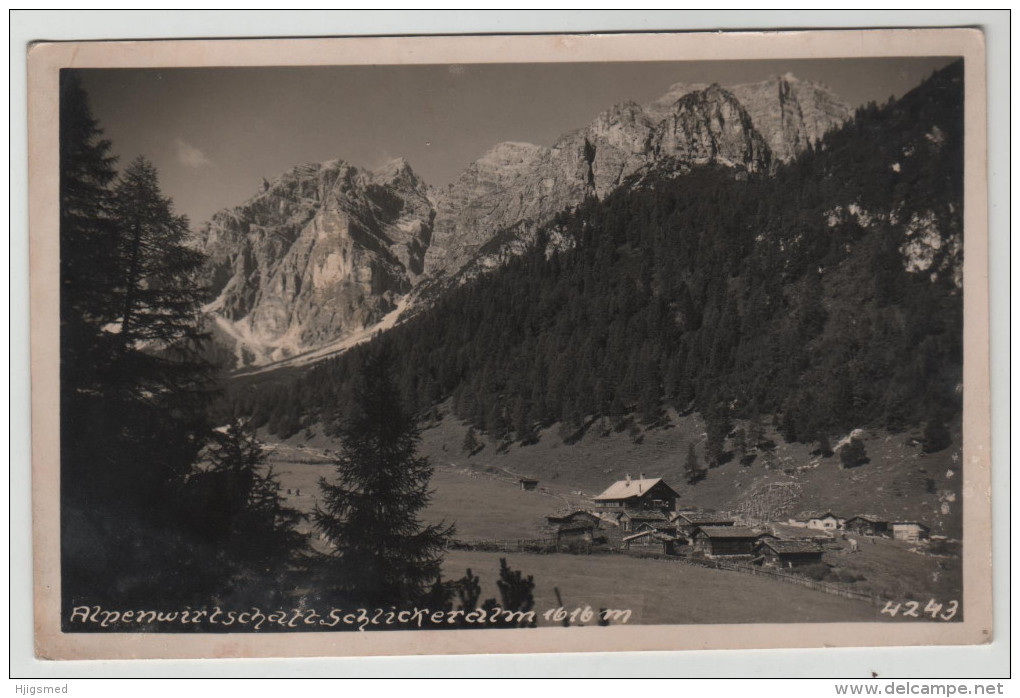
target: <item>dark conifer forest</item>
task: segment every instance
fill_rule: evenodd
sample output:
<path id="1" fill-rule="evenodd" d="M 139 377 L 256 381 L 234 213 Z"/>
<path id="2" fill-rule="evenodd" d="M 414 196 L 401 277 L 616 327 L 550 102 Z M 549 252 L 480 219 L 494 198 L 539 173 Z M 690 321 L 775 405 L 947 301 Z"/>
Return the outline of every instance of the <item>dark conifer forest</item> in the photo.
<path id="1" fill-rule="evenodd" d="M 398 383 L 406 401 L 424 414 L 448 398 L 456 415 L 495 439 L 528 443 L 539 427 L 561 422 L 564 435 L 595 417 L 618 421 L 629 414 L 651 426 L 663 420 L 666 408 L 703 414 L 709 427 L 709 452 L 721 450 L 733 418 L 772 418 L 787 441 L 811 442 L 863 426 L 896 430 L 928 423 L 939 433 L 961 406 L 963 298 L 957 275 L 962 268 L 963 63 L 948 66 L 898 101 L 864 107 L 844 126 L 771 175 L 735 176 L 731 169 L 707 166 L 684 175 L 669 172 L 647 173 L 601 201 L 592 199 L 559 215 L 536 235 L 526 254 L 439 297 L 431 306 L 369 343 L 301 372 L 290 369 L 235 380 L 227 395 L 228 412 L 247 415 L 283 438 L 315 423 L 329 424 L 348 407 L 351 381 L 371 351 L 384 344 L 398 359 Z M 944 243 L 934 248 L 926 271 L 908 270 L 902 227 L 905 222 L 934 222 Z"/>

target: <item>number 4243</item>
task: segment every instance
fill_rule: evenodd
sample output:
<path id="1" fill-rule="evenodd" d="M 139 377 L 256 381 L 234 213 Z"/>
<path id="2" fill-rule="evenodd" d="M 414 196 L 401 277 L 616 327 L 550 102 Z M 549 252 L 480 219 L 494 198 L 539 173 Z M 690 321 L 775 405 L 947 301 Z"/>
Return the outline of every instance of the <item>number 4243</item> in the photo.
<path id="1" fill-rule="evenodd" d="M 939 619 L 945 621 L 951 620 L 957 613 L 959 606 L 958 601 L 953 600 L 944 606 L 931 598 L 924 609 L 920 610 L 920 603 L 916 601 L 908 601 L 900 603 L 887 602 L 881 613 L 893 617 L 898 616 L 920 618 L 924 614 L 930 615 L 932 619 Z"/>

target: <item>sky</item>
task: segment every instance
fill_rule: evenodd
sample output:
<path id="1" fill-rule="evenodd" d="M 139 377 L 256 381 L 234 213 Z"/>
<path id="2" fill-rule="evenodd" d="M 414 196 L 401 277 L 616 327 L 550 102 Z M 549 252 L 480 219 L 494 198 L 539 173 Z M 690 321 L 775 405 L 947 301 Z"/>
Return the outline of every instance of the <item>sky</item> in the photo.
<path id="1" fill-rule="evenodd" d="M 505 64 L 83 70 L 82 77 L 94 111 L 122 166 L 142 154 L 156 165 L 164 193 L 174 199 L 176 212 L 188 215 L 195 230 L 219 209 L 239 205 L 256 194 L 262 178 L 271 179 L 298 164 L 339 158 L 371 170 L 396 157 L 406 157 L 415 173 L 435 187 L 451 183 L 465 167 L 498 142 L 515 140 L 550 146 L 561 134 L 583 127 L 604 110 L 621 101 L 651 102 L 676 82 L 730 85 L 764 80 L 773 75 L 786 73 L 825 84 L 851 107 L 902 95 L 952 58 L 918 58 L 610 63 Z"/>

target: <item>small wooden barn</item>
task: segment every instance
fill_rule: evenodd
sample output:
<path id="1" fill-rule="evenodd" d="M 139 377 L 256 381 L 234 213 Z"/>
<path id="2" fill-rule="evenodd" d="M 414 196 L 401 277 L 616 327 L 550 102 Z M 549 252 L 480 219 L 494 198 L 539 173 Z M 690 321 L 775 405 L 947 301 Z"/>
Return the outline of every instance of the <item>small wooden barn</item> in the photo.
<path id="1" fill-rule="evenodd" d="M 758 556 L 763 566 L 779 568 L 790 568 L 822 562 L 823 548 L 814 542 L 806 540 L 780 540 L 769 538 L 762 538 L 755 544 L 754 554 Z"/>
<path id="2" fill-rule="evenodd" d="M 733 526 L 735 522 L 730 518 L 719 514 L 700 512 L 680 512 L 671 519 L 672 522 L 677 528 L 680 533 L 686 536 L 691 536 L 696 528 L 703 526 Z"/>
<path id="3" fill-rule="evenodd" d="M 645 524 L 649 524 L 653 526 L 666 526 L 669 524 L 668 517 L 661 512 L 653 510 L 625 510 L 619 517 L 618 521 L 622 530 L 626 532 L 636 532 L 641 525 Z"/>
<path id="4" fill-rule="evenodd" d="M 625 479 L 614 483 L 603 492 L 594 498 L 595 507 L 600 510 L 631 509 L 670 511 L 674 509 L 679 494 L 660 478 L 645 479 L 643 476 L 633 481 L 629 475 Z"/>
<path id="5" fill-rule="evenodd" d="M 676 527 L 674 525 L 664 521 L 662 522 L 650 522 L 646 521 L 641 523 L 634 530 L 635 533 L 645 531 L 656 531 L 676 537 L 677 533 Z"/>
<path id="6" fill-rule="evenodd" d="M 636 549 L 659 552 L 669 555 L 675 555 L 677 542 L 675 537 L 663 532 L 648 529 L 638 532 L 622 538 L 622 547 L 627 550 Z"/>
<path id="7" fill-rule="evenodd" d="M 521 490 L 528 491 L 533 491 L 537 489 L 540 480 L 528 478 L 520 478 L 519 483 Z"/>
<path id="8" fill-rule="evenodd" d="M 709 556 L 720 556 L 751 555 L 757 542 L 767 536 L 771 538 L 771 534 L 764 534 L 756 532 L 749 528 L 733 526 L 703 526 L 695 529 L 691 537 L 692 551 Z"/>
<path id="9" fill-rule="evenodd" d="M 591 524 L 593 528 L 599 528 L 601 521 L 600 517 L 590 512 L 583 510 L 574 510 L 550 515 L 546 517 L 547 521 L 550 525 L 557 526 L 568 524 L 579 524 L 586 523 Z"/>
<path id="10" fill-rule="evenodd" d="M 868 514 L 863 514 L 851 518 L 846 521 L 844 527 L 848 532 L 852 532 L 858 535 L 873 536 L 887 536 L 890 534 L 889 523 L 879 517 Z"/>
<path id="11" fill-rule="evenodd" d="M 806 512 L 798 518 L 806 522 L 806 526 L 811 529 L 831 531 L 842 529 L 847 519 L 842 518 L 831 512 Z"/>
<path id="12" fill-rule="evenodd" d="M 902 521 L 900 522 L 891 522 L 890 526 L 893 538 L 910 542 L 918 542 L 929 538 L 930 534 L 930 528 L 923 523 L 911 521 Z"/>
<path id="13" fill-rule="evenodd" d="M 557 530 L 556 538 L 558 544 L 581 543 L 593 544 L 594 540 L 594 535 L 595 527 L 588 523 L 575 523 L 573 524 L 563 524 Z"/>

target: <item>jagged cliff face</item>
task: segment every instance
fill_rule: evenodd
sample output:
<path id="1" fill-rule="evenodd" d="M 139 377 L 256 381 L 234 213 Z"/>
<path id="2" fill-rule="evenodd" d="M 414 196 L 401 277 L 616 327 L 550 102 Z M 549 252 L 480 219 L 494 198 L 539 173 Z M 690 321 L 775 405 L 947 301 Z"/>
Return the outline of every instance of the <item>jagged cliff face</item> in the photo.
<path id="1" fill-rule="evenodd" d="M 747 111 L 756 129 L 765 139 L 774 157 L 782 161 L 788 161 L 810 145 L 818 141 L 827 131 L 839 126 L 847 120 L 851 112 L 850 108 L 825 87 L 816 83 L 799 80 L 788 74 L 762 82 L 734 86 L 729 89 Z"/>
<path id="2" fill-rule="evenodd" d="M 712 163 L 724 164 L 752 172 L 766 171 L 771 163 L 772 156 L 762 137 L 755 129 L 748 113 L 729 91 L 714 85 L 704 90 L 687 94 L 678 100 L 672 113 L 663 120 L 655 131 L 654 148 L 657 158 L 671 161 L 680 167 Z"/>
<path id="3" fill-rule="evenodd" d="M 820 87 L 785 77 L 754 85 L 721 88 L 717 85 L 676 85 L 650 105 L 626 103 L 609 108 L 586 127 L 563 136 L 550 147 L 523 143 L 500 143 L 470 165 L 451 186 L 430 191 L 402 159 L 372 173 L 339 160 L 297 167 L 263 186 L 259 194 L 239 207 L 216 214 L 204 233 L 204 248 L 211 258 L 209 279 L 219 298 L 208 307 L 221 339 L 233 345 L 240 365 L 269 363 L 345 339 L 381 321 L 413 289 L 418 300 L 453 282 L 501 264 L 558 212 L 581 203 L 587 197 L 601 197 L 655 169 L 682 173 L 697 165 L 718 164 L 739 172 L 767 172 L 774 162 L 788 159 L 849 116 L 849 109 Z"/>
<path id="4" fill-rule="evenodd" d="M 269 183 L 265 182 L 259 195 L 241 206 L 215 215 L 205 233 L 205 247 L 211 257 L 210 277 L 219 294 L 207 310 L 215 316 L 220 338 L 233 344 L 240 363 L 264 363 L 293 355 L 376 323 L 393 308 L 423 270 L 424 254 L 430 240 L 433 212 L 425 187 L 402 160 L 373 173 L 336 160 L 321 164 L 297 167 Z"/>
<path id="5" fill-rule="evenodd" d="M 517 223 L 526 225 L 542 223 L 567 203 L 583 200 L 586 190 L 580 155 L 575 153 L 561 154 L 557 149 L 521 143 L 500 143 L 467 168 L 455 183 L 437 193 L 434 199 L 436 211 L 433 239 L 425 259 L 425 271 L 430 276 L 455 272 L 473 258 L 484 244 L 501 230 Z"/>

